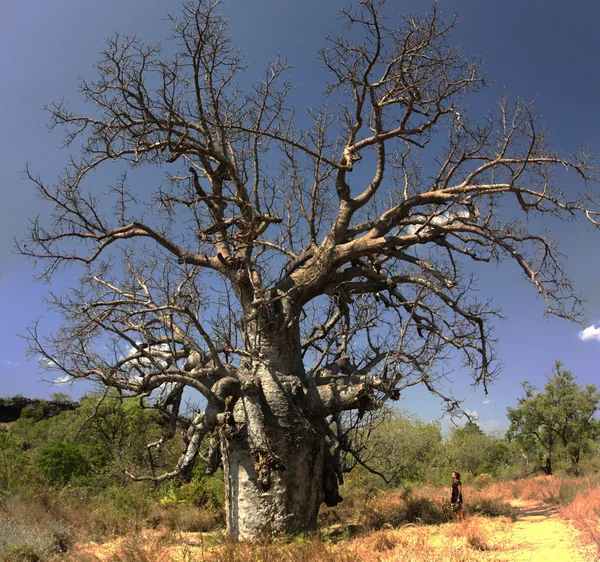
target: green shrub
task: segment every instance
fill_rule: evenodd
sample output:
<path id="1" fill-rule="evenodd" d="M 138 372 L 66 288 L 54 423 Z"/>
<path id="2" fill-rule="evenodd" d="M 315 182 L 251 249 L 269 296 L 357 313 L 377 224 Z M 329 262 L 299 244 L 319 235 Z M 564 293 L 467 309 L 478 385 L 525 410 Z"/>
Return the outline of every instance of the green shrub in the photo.
<path id="1" fill-rule="evenodd" d="M 40 400 L 35 402 L 24 407 L 21 412 L 20 417 L 27 419 L 31 419 L 34 421 L 39 421 L 43 419 L 47 416 L 49 409 L 49 405 L 47 401 L 43 400 Z"/>
<path id="2" fill-rule="evenodd" d="M 37 551 L 33 546 L 29 545 L 22 545 L 10 549 L 7 553 L 7 562 L 39 562 L 41 558 Z"/>
<path id="3" fill-rule="evenodd" d="M 213 477 L 206 477 L 202 479 L 194 480 L 188 484 L 182 487 L 180 498 L 190 502 L 196 507 L 220 510 L 224 508 L 225 498 L 225 488 L 223 480 Z"/>
<path id="4" fill-rule="evenodd" d="M 0 496 L 15 488 L 27 463 L 27 459 L 25 453 L 21 449 L 16 439 L 6 430 L 0 427 Z"/>
<path id="5" fill-rule="evenodd" d="M 487 473 L 480 474 L 473 479 L 472 486 L 477 489 L 480 490 L 487 487 L 493 483 L 494 478 L 491 474 Z"/>
<path id="6" fill-rule="evenodd" d="M 468 507 L 470 513 L 476 513 L 480 515 L 492 517 L 504 516 L 509 517 L 514 520 L 516 520 L 516 510 L 508 503 L 502 500 L 485 498 L 480 500 L 475 504 Z"/>
<path id="7" fill-rule="evenodd" d="M 145 486 L 132 484 L 125 487 L 112 487 L 107 490 L 107 496 L 112 506 L 122 518 L 135 521 L 136 525 L 148 516 L 151 503 L 150 494 Z"/>
<path id="8" fill-rule="evenodd" d="M 196 464 L 193 469 L 191 482 L 177 486 L 175 494 L 178 501 L 188 502 L 199 508 L 206 508 L 216 510 L 220 510 L 224 509 L 225 501 L 225 487 L 222 474 L 220 470 L 214 475 L 205 475 L 206 463 L 200 460 Z"/>
<path id="9" fill-rule="evenodd" d="M 52 442 L 39 448 L 35 458 L 35 465 L 42 474 L 47 478 L 51 485 L 58 486 L 65 486 L 72 478 L 85 476 L 89 474 L 91 467 L 80 445 L 72 442 Z"/>

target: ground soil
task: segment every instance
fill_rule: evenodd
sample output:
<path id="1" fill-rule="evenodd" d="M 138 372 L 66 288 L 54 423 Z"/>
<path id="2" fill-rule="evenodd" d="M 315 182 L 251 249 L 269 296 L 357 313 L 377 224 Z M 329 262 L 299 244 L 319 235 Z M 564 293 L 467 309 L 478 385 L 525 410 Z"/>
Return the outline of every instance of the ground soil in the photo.
<path id="1" fill-rule="evenodd" d="M 585 547 L 580 539 L 578 531 L 567 521 L 559 517 L 558 508 L 538 501 L 525 501 L 519 500 L 512 503 L 520 511 L 517 521 L 510 526 L 502 552 L 490 553 L 489 561 L 500 562 L 593 562 L 598 560 L 593 547 Z"/>

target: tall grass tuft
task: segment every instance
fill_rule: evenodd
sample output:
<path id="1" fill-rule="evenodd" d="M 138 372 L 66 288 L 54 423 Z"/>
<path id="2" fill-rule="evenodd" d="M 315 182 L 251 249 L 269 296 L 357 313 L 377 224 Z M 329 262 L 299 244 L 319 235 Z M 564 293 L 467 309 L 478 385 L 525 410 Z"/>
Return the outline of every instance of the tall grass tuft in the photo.
<path id="1" fill-rule="evenodd" d="M 582 533 L 582 537 L 587 543 L 595 546 L 597 554 L 600 559 L 600 489 L 596 488 L 578 492 L 572 503 L 561 510 L 562 515 L 572 521 L 575 527 Z"/>
<path id="2" fill-rule="evenodd" d="M 41 562 L 49 559 L 54 555 L 66 551 L 71 544 L 73 536 L 72 531 L 69 527 L 59 522 L 46 521 L 44 525 L 32 525 L 9 518 L 0 518 L 0 560 L 8 562 L 26 561 Z"/>

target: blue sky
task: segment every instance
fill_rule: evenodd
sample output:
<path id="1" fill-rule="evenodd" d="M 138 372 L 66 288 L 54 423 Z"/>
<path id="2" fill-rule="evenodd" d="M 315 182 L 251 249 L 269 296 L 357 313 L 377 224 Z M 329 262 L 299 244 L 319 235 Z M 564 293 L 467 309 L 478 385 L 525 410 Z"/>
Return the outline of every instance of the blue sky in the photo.
<path id="1" fill-rule="evenodd" d="M 56 375 L 40 373 L 37 358 L 26 358 L 24 343 L 18 336 L 34 318 L 43 316 L 43 327 L 51 329 L 54 321 L 42 300 L 50 287 L 32 283 L 32 264 L 13 254 L 13 238 L 22 236 L 29 219 L 45 209 L 33 196 L 32 186 L 22 179 L 26 161 L 47 179 L 54 178 L 67 158 L 58 148 L 60 132 L 48 133 L 43 105 L 64 97 L 78 104 L 77 77 L 92 75 L 92 68 L 105 39 L 115 31 L 136 34 L 148 42 L 165 41 L 170 25 L 164 20 L 166 3 L 158 0 L 130 0 L 26 2 L 19 0 L 0 0 L 0 188 L 2 192 L 0 223 L 0 396 L 16 394 L 45 397 L 60 390 L 79 396 L 85 388 L 53 386 L 41 381 Z M 598 102 L 600 39 L 596 27 L 600 17 L 600 3 L 592 0 L 484 0 L 439 0 L 438 7 L 447 18 L 457 11 L 460 19 L 452 38 L 465 54 L 480 55 L 491 86 L 481 95 L 469 101 L 470 112 L 484 116 L 504 90 L 526 100 L 534 100 L 556 147 L 566 154 L 588 144 L 600 155 L 600 106 Z M 506 427 L 505 411 L 522 393 L 519 383 L 526 379 L 541 388 L 556 358 L 583 383 L 596 382 L 600 351 L 600 313 L 600 234 L 581 224 L 551 225 L 551 234 L 557 238 L 567 258 L 565 266 L 586 298 L 587 323 L 583 326 L 543 317 L 544 308 L 532 287 L 521 278 L 516 268 L 508 264 L 497 269 L 493 266 L 478 271 L 481 297 L 493 297 L 507 319 L 495 327 L 503 369 L 501 378 L 492 386 L 488 397 L 479 389 L 472 390 L 457 371 L 453 376 L 458 393 L 466 397 L 465 408 L 478 414 L 483 429 Z M 230 19 L 231 33 L 257 73 L 278 52 L 296 62 L 292 80 L 305 100 L 317 101 L 323 88 L 322 73 L 315 56 L 325 36 L 338 34 L 337 10 L 347 4 L 339 0 L 258 0 L 231 0 L 222 7 Z M 408 392 L 398 405 L 428 420 L 440 417 L 439 403 L 421 391 Z M 389 2 L 389 12 L 423 11 L 427 3 L 410 0 Z M 55 290 L 74 280 L 68 271 L 56 279 Z M 582 328 L 588 328 L 585 342 L 579 335 Z M 178 4 L 169 2 L 175 12 Z"/>

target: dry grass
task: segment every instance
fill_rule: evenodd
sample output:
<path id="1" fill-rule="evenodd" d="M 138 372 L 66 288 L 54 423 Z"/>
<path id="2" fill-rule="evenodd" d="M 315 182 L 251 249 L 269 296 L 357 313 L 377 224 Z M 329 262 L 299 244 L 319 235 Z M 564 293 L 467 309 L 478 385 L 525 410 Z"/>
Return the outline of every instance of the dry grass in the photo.
<path id="1" fill-rule="evenodd" d="M 413 562 L 477 562 L 485 560 L 485 555 L 490 551 L 499 551 L 509 523 L 504 520 L 490 520 L 485 518 L 475 517 L 461 525 L 447 523 L 439 526 L 408 525 L 395 529 L 377 531 L 358 537 L 337 542 L 328 541 L 317 534 L 292 540 L 273 540 L 266 543 L 235 543 L 226 539 L 213 546 L 207 540 L 205 545 L 197 535 L 192 539 L 187 535 L 172 535 L 168 537 L 157 534 L 139 538 L 121 538 L 101 547 L 97 545 L 89 545 L 75 554 L 64 556 L 60 559 L 71 562 L 111 561 L 118 562 L 149 561 L 182 562 L 202 561 L 210 562 L 396 562 L 409 560 Z"/>
<path id="2" fill-rule="evenodd" d="M 67 562 L 102 562 L 106 561 L 115 562 L 175 562 L 187 560 L 185 549 L 173 548 L 174 544 L 170 535 L 150 531 L 139 535 L 118 538 L 107 543 L 102 544 L 91 542 L 81 545 L 73 552 L 65 554 L 55 560 Z"/>
<path id="3" fill-rule="evenodd" d="M 588 543 L 595 546 L 597 554 L 600 558 L 600 489 L 596 488 L 579 492 L 572 503 L 562 509 L 561 514 L 572 522 L 577 529 L 581 531 L 583 539 Z"/>
<path id="4" fill-rule="evenodd" d="M 494 483 L 484 489 L 482 493 L 491 497 L 502 498 L 507 500 L 514 499 L 543 501 L 550 504 L 565 506 L 572 502 L 581 490 L 600 488 L 600 474 L 590 476 L 584 477 L 577 477 L 556 475 L 540 476 L 524 479 Z"/>
<path id="5" fill-rule="evenodd" d="M 29 552 L 39 557 L 30 559 L 80 562 L 109 560 L 115 562 L 141 561 L 190 562 L 197 560 L 212 562 L 319 562 L 340 561 L 390 562 L 410 560 L 414 562 L 478 562 L 499 554 L 506 546 L 515 512 L 508 503 L 512 499 L 536 500 L 564 506 L 561 513 L 580 529 L 588 541 L 600 548 L 600 478 L 543 477 L 495 484 L 480 489 L 466 485 L 465 490 L 465 523 L 454 523 L 445 489 L 424 486 L 416 489 L 399 489 L 378 493 L 356 494 L 336 508 L 323 509 L 320 515 L 320 533 L 289 539 L 270 539 L 261 543 L 235 543 L 226 539 L 222 531 L 222 516 L 183 503 L 168 507 L 152 504 L 142 518 L 138 506 L 130 512 L 120 512 L 110 503 L 95 503 L 73 491 L 59 495 L 42 494 L 28 500 L 5 501 L 0 507 L 0 519 L 12 522 L 8 533 L 16 540 L 23 528 L 36 529 L 37 536 L 48 538 L 43 545 L 13 542 L 13 558 L 0 551 L 0 559 L 25 559 Z M 62 533 L 64 544 L 60 545 L 56 538 Z"/>
<path id="6" fill-rule="evenodd" d="M 142 518 L 137 504 L 125 506 L 113 503 L 106 498 L 89 496 L 84 490 L 72 490 L 66 489 L 59 493 L 42 493 L 30 497 L 10 496 L 0 502 L 0 560 L 33 560 L 40 562 L 52 559 L 77 560 L 95 560 L 92 551 L 102 551 L 102 543 L 113 543 L 121 545 L 115 552 L 116 560 L 169 560 L 165 557 L 157 557 L 159 552 L 167 552 L 171 543 L 170 535 L 174 532 L 202 532 L 223 527 L 223 514 L 199 509 L 187 504 L 166 508 L 157 503 L 150 503 Z M 65 552 L 70 556 L 76 550 L 79 554 L 74 558 L 67 558 Z M 142 550 L 149 550 L 146 559 L 141 554 Z M 159 534 L 150 532 L 156 529 L 162 530 Z M 91 552 L 85 545 L 93 545 Z M 51 558 L 60 554 L 62 558 Z"/>
<path id="7" fill-rule="evenodd" d="M 326 508 L 321 511 L 319 523 L 321 527 L 353 525 L 345 535 L 350 535 L 413 523 L 420 524 L 440 524 L 452 520 L 454 516 L 450 508 L 447 490 L 429 486 L 423 486 L 416 489 L 405 488 L 403 489 L 389 490 L 372 495 L 348 497 L 341 505 L 334 508 Z M 514 518 L 515 512 L 506 498 L 487 489 L 479 490 L 474 489 L 465 494 L 465 511 L 467 515 L 478 515 L 494 517 L 500 516 Z"/>
<path id="8" fill-rule="evenodd" d="M 75 554 L 63 555 L 62 560 L 86 562 L 109 560 L 118 562 L 159 560 L 169 562 L 200 560 L 210 562 L 347 562 L 361 560 L 368 562 L 410 560 L 416 562 L 463 562 L 483 560 L 483 553 L 499 550 L 509 518 L 490 519 L 480 516 L 470 516 L 462 525 L 450 521 L 453 517 L 445 494 L 439 489 L 425 487 L 414 491 L 407 489 L 387 491 L 381 494 L 351 498 L 344 508 L 324 509 L 320 519 L 326 524 L 320 533 L 288 539 L 271 539 L 258 543 L 236 543 L 214 533 L 185 533 L 181 524 L 187 516 L 171 520 L 164 518 L 157 524 L 155 531 L 147 531 L 140 535 L 117 538 L 103 545 L 95 544 L 82 545 Z M 478 492 L 471 498 L 485 505 L 486 498 Z M 170 514 L 180 513 L 181 508 L 174 508 Z"/>

